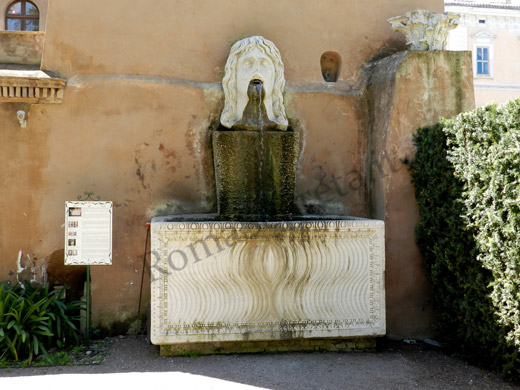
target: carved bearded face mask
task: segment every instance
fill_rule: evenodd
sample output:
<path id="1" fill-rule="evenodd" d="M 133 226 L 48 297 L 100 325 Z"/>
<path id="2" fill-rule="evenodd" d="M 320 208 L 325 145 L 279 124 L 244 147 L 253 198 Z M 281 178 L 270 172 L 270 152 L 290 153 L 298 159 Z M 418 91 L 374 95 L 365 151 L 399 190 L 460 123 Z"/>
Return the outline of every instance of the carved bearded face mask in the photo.
<path id="1" fill-rule="evenodd" d="M 249 100 L 248 93 L 249 84 L 253 80 L 259 80 L 263 83 L 264 96 L 263 100 L 269 120 L 277 124 L 279 129 L 285 130 L 288 124 L 283 103 L 283 92 L 285 84 L 283 64 L 278 50 L 273 43 L 262 37 L 254 36 L 237 42 L 232 46 L 225 68 L 225 75 L 222 83 L 225 95 L 225 106 L 221 116 L 221 124 L 230 129 L 234 124 L 242 119 L 242 115 Z"/>
<path id="2" fill-rule="evenodd" d="M 241 116 L 248 102 L 248 88 L 251 80 L 259 80 L 263 82 L 264 96 L 264 102 L 269 119 L 273 121 L 275 119 L 272 108 L 272 95 L 274 83 L 275 68 L 271 59 L 261 51 L 256 48 L 244 54 L 238 58 L 236 77 L 237 81 L 237 114 Z"/>

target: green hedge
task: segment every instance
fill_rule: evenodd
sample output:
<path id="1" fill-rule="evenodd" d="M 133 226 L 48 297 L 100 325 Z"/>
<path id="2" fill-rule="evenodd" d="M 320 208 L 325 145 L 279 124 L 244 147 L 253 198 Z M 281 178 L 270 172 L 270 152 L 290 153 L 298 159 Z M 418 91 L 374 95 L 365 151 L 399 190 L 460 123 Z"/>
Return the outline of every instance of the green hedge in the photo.
<path id="1" fill-rule="evenodd" d="M 417 153 L 410 167 L 420 209 L 421 220 L 417 227 L 417 243 L 424 257 L 425 271 L 432 285 L 432 299 L 438 318 L 439 335 L 456 351 L 493 367 L 510 377 L 520 378 L 520 269 L 520 99 L 498 108 L 492 105 L 462 114 L 451 120 L 445 120 L 440 124 L 418 130 L 415 137 Z"/>

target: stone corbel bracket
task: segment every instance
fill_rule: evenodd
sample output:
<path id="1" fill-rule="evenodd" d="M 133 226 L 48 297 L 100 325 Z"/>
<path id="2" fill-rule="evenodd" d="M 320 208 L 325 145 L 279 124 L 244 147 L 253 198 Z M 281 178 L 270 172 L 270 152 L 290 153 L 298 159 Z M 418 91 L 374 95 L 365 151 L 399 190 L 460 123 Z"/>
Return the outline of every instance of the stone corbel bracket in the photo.
<path id="1" fill-rule="evenodd" d="M 460 19 L 460 15 L 453 13 L 436 13 L 426 10 L 414 10 L 403 15 L 388 19 L 394 31 L 404 33 L 410 50 L 424 51 L 433 50 L 445 50 L 447 38 L 449 31 L 457 27 Z"/>
<path id="2" fill-rule="evenodd" d="M 26 103 L 33 104 L 59 104 L 63 103 L 66 80 L 59 78 L 52 77 L 44 71 L 9 70 L 5 70 L 0 69 L 0 102 Z"/>

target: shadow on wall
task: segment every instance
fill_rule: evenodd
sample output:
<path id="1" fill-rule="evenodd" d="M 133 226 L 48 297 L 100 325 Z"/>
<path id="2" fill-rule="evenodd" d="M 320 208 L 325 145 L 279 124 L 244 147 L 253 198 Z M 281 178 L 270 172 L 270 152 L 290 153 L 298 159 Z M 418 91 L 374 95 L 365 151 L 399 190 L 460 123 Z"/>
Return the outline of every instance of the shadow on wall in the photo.
<path id="1" fill-rule="evenodd" d="M 68 300 L 78 300 L 82 297 L 84 285 L 86 278 L 86 266 L 66 266 L 64 263 L 64 250 L 61 249 L 54 252 L 45 259 L 39 259 L 21 251 L 20 252 L 17 261 L 17 273 L 16 278 L 19 283 L 23 283 L 27 282 L 36 287 L 43 287 L 47 282 L 52 286 L 66 286 L 66 295 Z"/>

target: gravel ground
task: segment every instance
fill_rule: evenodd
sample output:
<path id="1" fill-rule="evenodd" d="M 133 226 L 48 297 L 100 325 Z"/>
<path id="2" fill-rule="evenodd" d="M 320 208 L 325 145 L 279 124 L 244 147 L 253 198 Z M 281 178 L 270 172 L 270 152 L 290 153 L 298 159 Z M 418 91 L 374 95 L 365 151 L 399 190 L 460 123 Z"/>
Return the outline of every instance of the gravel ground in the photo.
<path id="1" fill-rule="evenodd" d="M 382 342 L 376 353 L 298 353 L 223 355 L 167 358 L 160 357 L 158 347 L 149 345 L 144 337 L 113 338 L 107 343 L 109 350 L 103 362 L 98 365 L 6 369 L 0 369 L 0 388 L 20 388 L 57 389 L 72 385 L 76 389 L 101 387 L 105 389 L 108 384 L 146 390 L 157 389 L 232 389 L 257 388 L 280 389 L 487 389 L 520 389 L 517 385 L 506 382 L 493 373 L 470 365 L 456 358 L 446 356 L 441 350 L 423 343 L 411 345 L 400 342 Z"/>

